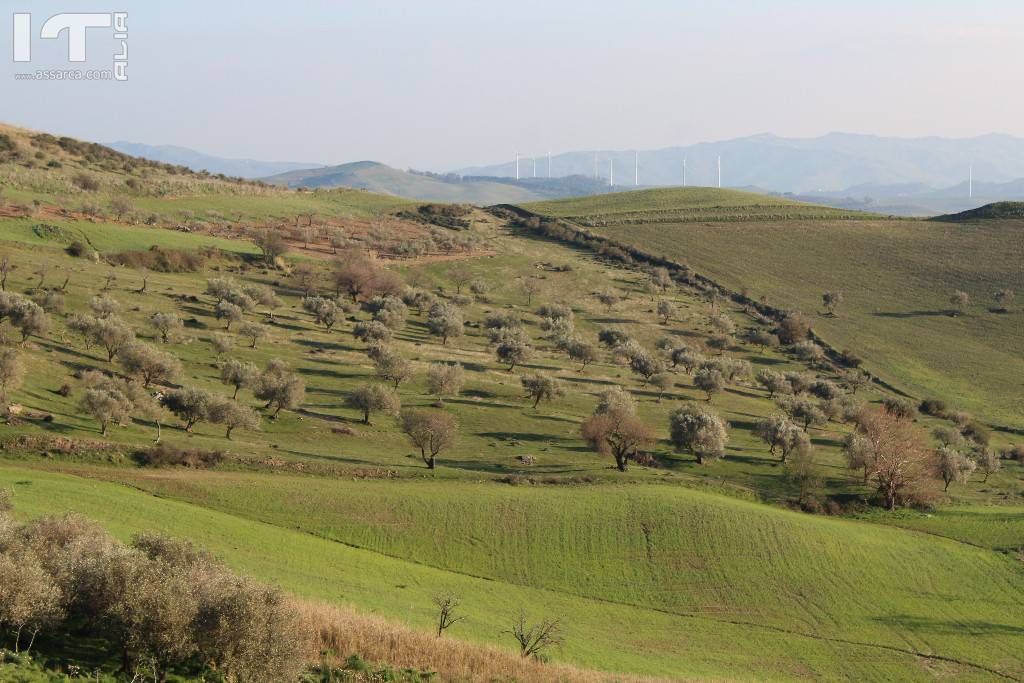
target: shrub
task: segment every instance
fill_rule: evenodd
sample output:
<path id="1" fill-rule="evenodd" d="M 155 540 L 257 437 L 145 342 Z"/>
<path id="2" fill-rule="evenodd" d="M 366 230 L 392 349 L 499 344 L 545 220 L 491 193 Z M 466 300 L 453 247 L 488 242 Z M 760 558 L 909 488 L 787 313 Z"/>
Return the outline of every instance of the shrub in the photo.
<path id="1" fill-rule="evenodd" d="M 152 467 L 177 466 L 182 466 L 190 468 L 207 469 L 219 465 L 225 458 L 224 452 L 217 450 L 207 450 L 195 448 L 182 448 L 170 445 L 159 445 L 146 449 L 136 451 L 134 458 L 140 465 Z"/>

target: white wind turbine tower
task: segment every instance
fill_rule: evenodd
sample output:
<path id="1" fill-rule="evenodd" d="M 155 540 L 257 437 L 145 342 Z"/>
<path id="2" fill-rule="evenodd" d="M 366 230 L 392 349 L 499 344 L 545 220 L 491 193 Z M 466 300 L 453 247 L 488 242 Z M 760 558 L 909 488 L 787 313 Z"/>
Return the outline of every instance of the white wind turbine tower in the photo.
<path id="1" fill-rule="evenodd" d="M 611 157 L 609 160 L 609 186 L 614 188 L 614 161 Z"/>
<path id="2" fill-rule="evenodd" d="M 537 170 L 536 157 L 532 157 L 533 172 L 532 174 L 534 179 L 537 177 Z"/>
<path id="3" fill-rule="evenodd" d="M 685 188 L 687 185 L 687 159 L 684 155 L 683 164 L 683 179 L 682 186 Z"/>
<path id="4" fill-rule="evenodd" d="M 717 158 L 718 183 L 718 188 L 721 189 L 722 185 L 721 159 L 720 154 Z"/>
<path id="5" fill-rule="evenodd" d="M 520 178 L 519 163 L 519 155 L 518 150 L 515 154 L 515 178 L 517 182 Z"/>

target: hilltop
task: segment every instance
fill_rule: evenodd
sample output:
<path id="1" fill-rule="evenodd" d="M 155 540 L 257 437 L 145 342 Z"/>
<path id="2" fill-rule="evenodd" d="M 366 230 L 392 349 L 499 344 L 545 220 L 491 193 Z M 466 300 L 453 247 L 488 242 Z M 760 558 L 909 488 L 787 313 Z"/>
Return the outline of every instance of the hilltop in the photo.
<path id="1" fill-rule="evenodd" d="M 197 172 L 205 171 L 209 173 L 253 179 L 300 169 L 320 168 L 323 164 L 298 162 L 281 162 L 219 157 L 176 145 L 151 145 L 137 142 L 117 141 L 107 144 L 109 148 L 132 156 L 188 168 Z"/>
<path id="2" fill-rule="evenodd" d="M 323 168 L 288 172 L 265 178 L 266 182 L 291 188 L 316 188 L 349 187 L 425 201 L 475 204 L 480 205 L 534 201 L 538 199 L 597 193 L 608 191 L 604 183 L 580 176 L 550 179 L 542 178 L 527 178 L 517 181 L 513 178 L 491 178 L 467 177 L 398 170 L 378 162 L 362 161 Z"/>
<path id="3" fill-rule="evenodd" d="M 1007 201 L 988 204 L 954 214 L 949 214 L 935 217 L 933 220 L 941 222 L 958 222 L 982 220 L 996 220 L 1019 219 L 1024 218 L 1024 202 L 1013 202 Z"/>

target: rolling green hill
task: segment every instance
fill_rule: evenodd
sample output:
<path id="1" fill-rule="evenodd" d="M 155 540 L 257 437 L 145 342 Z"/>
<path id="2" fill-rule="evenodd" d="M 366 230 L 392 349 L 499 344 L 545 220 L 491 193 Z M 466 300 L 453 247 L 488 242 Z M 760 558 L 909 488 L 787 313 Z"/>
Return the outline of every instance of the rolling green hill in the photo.
<path id="1" fill-rule="evenodd" d="M 794 468 L 756 436 L 757 422 L 782 409 L 753 376 L 766 368 L 833 383 L 841 398 L 869 411 L 898 394 L 880 383 L 855 389 L 835 363 L 802 359 L 783 346 L 748 341 L 774 326 L 738 301 L 709 300 L 704 291 L 589 250 L 538 237 L 497 213 L 474 209 L 454 228 L 402 219 L 416 203 L 357 190 L 296 191 L 142 164 L 105 150 L 10 129 L 15 150 L 0 161 L 0 263 L 7 262 L 6 293 L 44 304 L 48 326 L 23 339 L 13 319 L 0 321 L 0 353 L 15 355 L 24 376 L 8 385 L 0 429 L 0 488 L 13 491 L 15 514 L 26 517 L 75 510 L 96 519 L 122 539 L 150 529 L 192 539 L 231 566 L 307 599 L 351 607 L 430 634 L 435 622 L 434 595 L 457 594 L 464 617 L 446 638 L 501 647 L 516 657 L 508 629 L 517 612 L 562 619 L 566 644 L 547 653 L 554 661 L 606 672 L 703 680 L 1024 680 L 1019 613 L 1024 609 L 1024 480 L 1019 460 L 949 487 L 928 479 L 928 509 L 877 510 L 875 489 L 847 466 L 841 444 L 855 427 L 842 413 L 807 426 L 812 498 L 801 497 Z M 836 346 L 848 334 L 872 370 L 905 389 L 933 348 L 994 349 L 981 324 L 1015 325 L 1016 313 L 922 316 L 947 335 L 896 337 L 902 317 L 866 316 L 873 306 L 918 303 L 923 282 L 1002 278 L 1019 262 L 1012 247 L 1000 254 L 1002 222 L 951 224 L 893 221 L 741 193 L 689 188 L 546 203 L 539 208 L 604 234 L 662 251 L 738 289 L 751 277 L 750 295 L 812 310 L 822 287 L 842 286 L 847 296 L 836 317 L 815 316 L 815 327 Z M 182 367 L 145 389 L 153 394 L 189 386 L 231 400 L 220 373 L 227 357 L 262 368 L 279 359 L 305 384 L 302 397 L 275 416 L 249 382 L 232 400 L 261 414 L 258 426 L 227 433 L 208 411 L 190 432 L 176 414 L 130 409 L 103 432 L 89 405 L 88 370 L 141 379 L 77 325 L 80 315 L 104 311 L 130 327 L 135 342 L 174 356 Z M 400 404 L 457 420 L 457 439 L 428 471 L 394 414 L 376 411 L 368 425 L 346 399 L 360 386 L 394 384 Z M 611 386 L 627 390 L 651 434 L 624 473 L 584 441 L 580 426 Z M 646 380 L 597 339 L 611 328 L 627 335 L 656 361 L 683 343 L 709 360 L 742 368 L 721 390 L 706 395 L 682 365 Z M 728 421 L 725 457 L 702 464 L 670 443 L 669 414 L 696 402 Z M 385 380 L 372 358 L 377 349 L 354 333 L 375 318 L 375 287 L 411 302 L 391 323 L 387 348 L 408 364 L 410 376 Z M 977 356 L 975 395 L 942 393 L 953 406 L 1009 406 L 1014 367 Z M 497 314 L 519 318 L 531 352 L 512 369 L 498 357 L 487 326 Z M 368 292 L 349 298 L 331 274 L 364 250 L 374 253 Z M 211 279 L 273 291 L 232 320 Z M 465 329 L 445 342 L 432 331 L 426 294 L 460 311 Z M 460 362 L 466 381 L 441 402 L 427 383 L 431 362 Z M 157 429 L 168 451 L 199 451 L 189 466 L 146 464 Z M 537 372 L 555 380 L 565 393 L 533 405 L 521 380 Z M 284 253 L 265 259 L 253 241 L 252 225 L 287 235 Z M 342 306 L 330 330 L 305 299 L 315 293 Z M 566 355 L 565 328 L 595 351 L 586 368 Z M 151 322 L 154 313 L 178 315 L 182 326 L 164 342 Z M 987 260 L 949 267 L 975 240 Z M 922 435 L 951 421 L 917 414 L 913 428 Z M 956 375 L 929 366 L 919 381 L 952 383 Z M 1019 441 L 1013 433 L 996 432 L 991 445 L 999 450 Z M 435 666 L 434 661 L 387 661 L 395 666 Z M 67 658 L 84 644 L 44 654 Z M 710 344 L 719 329 L 731 329 L 723 344 Z M 259 324 L 257 340 L 241 330 Z"/>
<path id="2" fill-rule="evenodd" d="M 814 329 L 837 349 L 849 349 L 865 358 L 870 369 L 918 399 L 937 397 L 992 421 L 997 426 L 1024 428 L 1019 391 L 1024 378 L 1024 310 L 1014 305 L 1007 314 L 989 313 L 994 291 L 1005 288 L 1022 292 L 1024 281 L 1019 265 L 1024 255 L 1024 226 L 1020 221 L 1000 220 L 958 224 L 908 219 L 887 221 L 857 213 L 821 214 L 821 207 L 765 199 L 752 195 L 707 189 L 687 189 L 624 194 L 527 205 L 532 211 L 566 219 L 614 239 L 679 261 L 728 287 L 781 308 L 812 314 Z M 840 290 L 845 298 L 835 317 L 822 314 L 821 294 L 826 290 Z M 967 291 L 972 301 L 965 315 L 955 315 L 949 300 L 955 290 Z"/>
<path id="3" fill-rule="evenodd" d="M 430 595 L 443 588 L 460 594 L 470 619 L 459 628 L 464 636 L 487 639 L 518 608 L 559 613 L 573 636 L 564 653 L 570 661 L 597 667 L 687 678 L 774 679 L 791 677 L 926 680 L 939 671 L 962 680 L 986 680 L 994 669 L 1014 678 L 1023 674 L 1018 656 L 1024 637 L 1017 616 L 1024 605 L 1021 563 L 965 545 L 910 532 L 804 516 L 698 492 L 655 487 L 639 492 L 616 486 L 536 490 L 454 482 L 316 482 L 309 479 L 184 473 L 129 476 L 130 487 L 23 469 L 0 469 L 0 484 L 13 486 L 19 507 L 29 514 L 68 508 L 99 518 L 123 538 L 143 528 L 191 536 L 237 568 L 280 583 L 302 595 L 346 601 L 423 628 L 431 624 Z M 121 476 L 108 470 L 89 470 L 89 477 Z M 154 499 L 135 489 L 160 494 Z"/>

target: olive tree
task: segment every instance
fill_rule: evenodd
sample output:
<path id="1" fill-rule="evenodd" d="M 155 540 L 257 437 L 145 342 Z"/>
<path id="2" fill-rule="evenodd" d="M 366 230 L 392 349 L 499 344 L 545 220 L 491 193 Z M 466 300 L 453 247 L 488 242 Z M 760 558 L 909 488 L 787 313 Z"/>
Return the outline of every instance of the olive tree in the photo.
<path id="1" fill-rule="evenodd" d="M 164 395 L 163 403 L 166 408 L 185 423 L 185 432 L 190 433 L 196 424 L 208 419 L 210 406 L 214 401 L 214 396 L 204 389 L 196 387 L 184 387 L 180 389 L 171 390 Z"/>
<path id="2" fill-rule="evenodd" d="M 728 438 L 727 423 L 709 409 L 694 403 L 688 402 L 670 413 L 669 418 L 670 441 L 678 451 L 691 451 L 699 464 L 704 464 L 706 460 L 724 457 Z"/>
<path id="3" fill-rule="evenodd" d="M 453 416 L 445 412 L 420 409 L 406 409 L 401 411 L 400 419 L 403 432 L 407 435 L 410 440 L 420 451 L 421 458 L 428 469 L 435 469 L 436 459 L 440 452 L 453 446 L 456 440 L 458 429 L 458 423 Z"/>
<path id="4" fill-rule="evenodd" d="M 179 316 L 172 312 L 156 312 L 150 316 L 149 321 L 151 327 L 156 331 L 160 338 L 162 343 L 169 343 L 183 328 L 183 323 Z"/>
<path id="5" fill-rule="evenodd" d="M 465 379 L 465 375 L 462 365 L 458 363 L 448 363 L 436 362 L 430 364 L 427 371 L 427 385 L 429 393 L 437 397 L 441 403 L 445 397 L 457 395 L 462 389 Z"/>
<path id="6" fill-rule="evenodd" d="M 345 401 L 345 406 L 361 412 L 363 416 L 363 424 L 370 425 L 370 415 L 375 412 L 382 412 L 390 414 L 397 414 L 400 408 L 400 401 L 398 395 L 387 386 L 379 384 L 364 384 L 347 395 Z"/>
<path id="7" fill-rule="evenodd" d="M 461 310 L 453 304 L 445 302 L 437 302 L 429 309 L 427 320 L 427 326 L 432 335 L 442 338 L 442 344 L 446 345 L 450 338 L 457 338 L 463 335 L 464 322 Z"/>
<path id="8" fill-rule="evenodd" d="M 556 398 L 564 396 L 564 390 L 560 381 L 556 378 L 543 374 L 537 373 L 524 376 L 520 379 L 524 390 L 527 392 L 527 398 L 533 399 L 533 407 L 536 408 L 541 400 L 552 400 Z"/>
<path id="9" fill-rule="evenodd" d="M 236 359 L 228 359 L 220 364 L 220 379 L 222 383 L 233 387 L 232 399 L 237 398 L 238 391 L 242 388 L 248 388 L 254 386 L 259 375 L 259 370 L 254 364 Z"/>
<path id="10" fill-rule="evenodd" d="M 512 372 L 517 365 L 530 359 L 533 352 L 528 335 L 522 329 L 505 329 L 499 337 L 495 352 L 498 360 L 509 365 L 507 371 Z"/>
<path id="11" fill-rule="evenodd" d="M 250 407 L 240 404 L 233 400 L 223 397 L 217 397 L 209 404 L 208 415 L 210 422 L 224 426 L 226 430 L 224 437 L 230 440 L 234 429 L 238 428 L 250 430 L 255 430 L 259 428 L 261 420 L 260 415 Z"/>
<path id="12" fill-rule="evenodd" d="M 275 408 L 271 416 L 276 418 L 282 409 L 292 409 L 301 404 L 305 397 L 305 382 L 296 373 L 292 372 L 285 361 L 278 359 L 271 359 L 253 385 L 253 394 L 257 399 L 266 401 L 265 408 Z"/>
<path id="13" fill-rule="evenodd" d="M 148 387 L 154 382 L 167 382 L 176 378 L 182 372 L 182 365 L 176 356 L 141 342 L 134 342 L 123 349 L 117 358 L 118 362 L 128 375 L 143 380 L 143 387 Z"/>

